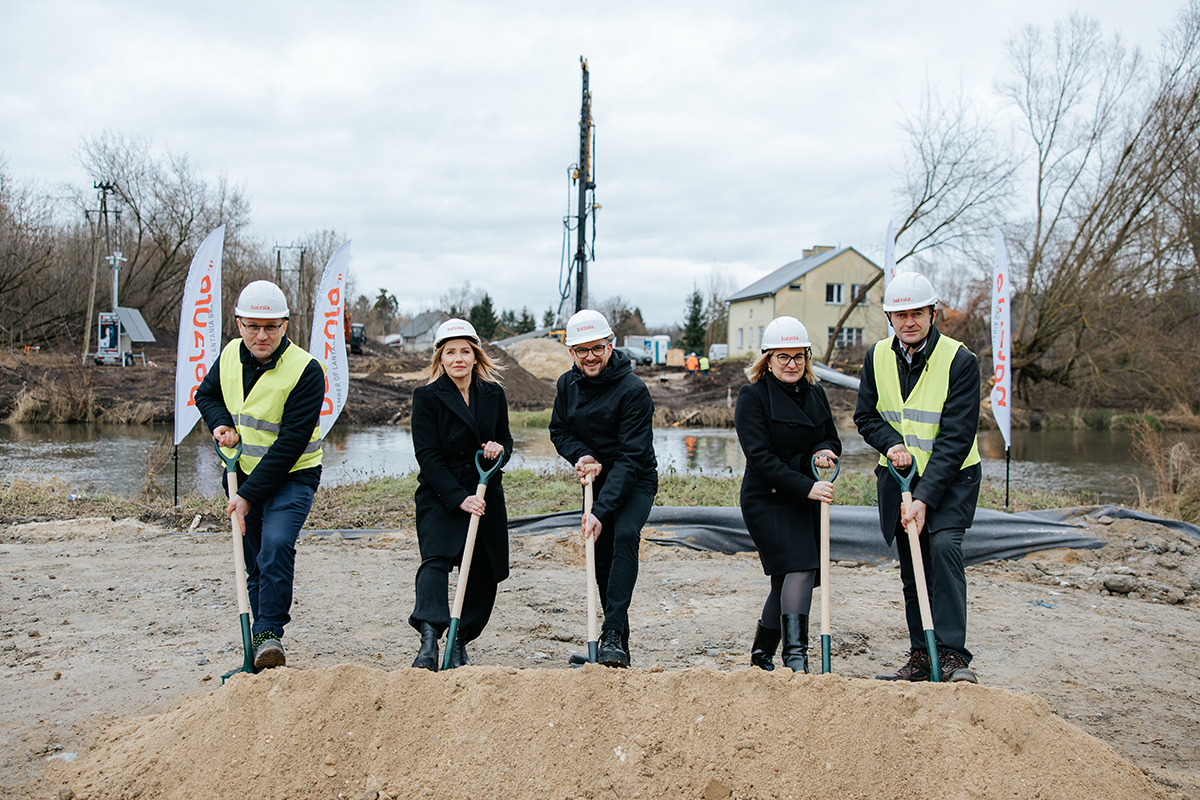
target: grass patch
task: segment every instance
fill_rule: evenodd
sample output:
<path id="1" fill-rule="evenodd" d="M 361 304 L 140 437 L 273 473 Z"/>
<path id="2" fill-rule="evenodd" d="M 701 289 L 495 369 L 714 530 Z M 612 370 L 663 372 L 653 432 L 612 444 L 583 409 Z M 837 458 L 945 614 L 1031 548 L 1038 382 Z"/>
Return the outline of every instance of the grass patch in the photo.
<path id="1" fill-rule="evenodd" d="M 173 530 L 188 530 L 196 514 L 201 516 L 203 525 L 220 528 L 228 524 L 224 515 L 225 501 L 222 495 L 207 497 L 194 494 L 180 498 L 181 510 L 176 513 L 170 496 L 131 498 L 112 496 L 73 497 L 61 479 L 32 475 L 16 475 L 0 486 L 0 522 L 8 523 L 97 517 L 130 518 L 159 523 Z M 414 530 L 415 524 L 414 493 L 418 485 L 415 472 L 401 477 L 376 477 L 363 481 L 320 488 L 305 527 L 312 529 L 367 529 Z M 509 517 L 577 510 L 582 506 L 582 490 L 571 471 L 542 472 L 522 468 L 504 474 L 506 501 Z M 673 474 L 661 476 L 655 504 L 659 506 L 738 507 L 741 477 Z M 876 502 L 875 478 L 873 474 L 843 472 L 835 483 L 834 505 L 874 506 Z M 1075 506 L 1095 501 L 1084 497 L 1013 488 L 1010 493 L 1010 512 Z M 979 506 L 1003 510 L 1004 484 L 994 481 L 983 484 Z"/>
<path id="2" fill-rule="evenodd" d="M 509 426 L 515 428 L 547 428 L 551 419 L 552 411 L 551 407 L 541 411 L 509 411 Z"/>

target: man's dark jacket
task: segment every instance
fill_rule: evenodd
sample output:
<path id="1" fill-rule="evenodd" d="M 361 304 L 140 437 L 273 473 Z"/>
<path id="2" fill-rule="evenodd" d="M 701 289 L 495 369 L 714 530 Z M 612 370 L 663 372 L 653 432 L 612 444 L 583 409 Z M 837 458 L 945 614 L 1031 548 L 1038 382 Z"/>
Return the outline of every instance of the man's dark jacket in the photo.
<path id="1" fill-rule="evenodd" d="M 593 514 L 602 520 L 622 505 L 641 481 L 652 480 L 657 488 L 657 463 L 653 447 L 653 402 L 645 383 L 634 374 L 628 356 L 614 349 L 607 365 L 596 378 L 587 378 L 576 365 L 558 379 L 556 397 L 549 429 L 551 439 L 558 453 L 573 465 L 584 455 L 592 455 L 603 467 L 594 484 Z"/>
<path id="2" fill-rule="evenodd" d="M 970 527 L 973 520 L 981 477 L 981 465 L 961 468 L 976 437 L 980 410 L 980 371 L 977 359 L 966 347 L 959 347 L 951 365 L 948 391 L 940 422 L 941 427 L 924 473 L 912 479 L 912 496 L 928 506 L 924 530 L 934 533 L 940 530 Z M 878 393 L 873 366 L 874 351 L 882 343 L 877 343 L 868 350 L 864 360 L 854 419 L 859 432 L 870 446 L 882 453 L 903 442 L 902 435 L 877 412 Z M 887 542 L 892 543 L 900 521 L 901 489 L 883 465 L 875 467 L 881 528 Z M 941 337 L 936 325 L 932 325 L 925 347 L 915 355 L 911 367 L 904 357 L 898 337 L 893 338 L 893 355 L 897 360 L 901 397 L 907 399 L 927 365 L 927 358 Z"/>
<path id="3" fill-rule="evenodd" d="M 274 494 L 279 484 L 286 480 L 296 480 L 317 490 L 320 482 L 321 465 L 290 472 L 307 447 L 318 422 L 325 389 L 324 371 L 317 360 L 308 363 L 285 403 L 278 437 L 248 477 L 239 469 L 238 494 L 253 505 L 260 505 Z M 196 405 L 210 431 L 222 425 L 237 427 L 225 404 L 220 381 L 219 360 L 207 373 L 195 395 Z M 268 363 L 260 365 L 243 343 L 239 344 L 244 396 L 248 395 L 261 376 L 273 368 L 286 348 L 295 346 L 285 335 Z"/>

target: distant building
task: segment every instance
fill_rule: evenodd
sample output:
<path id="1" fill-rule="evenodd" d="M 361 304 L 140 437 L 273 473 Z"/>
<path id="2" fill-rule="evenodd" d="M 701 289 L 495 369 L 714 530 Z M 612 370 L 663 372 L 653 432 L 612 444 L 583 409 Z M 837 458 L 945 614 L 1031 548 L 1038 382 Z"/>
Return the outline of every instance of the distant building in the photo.
<path id="1" fill-rule="evenodd" d="M 450 318 L 448 314 L 440 311 L 429 311 L 418 315 L 400 327 L 397 332 L 398 339 L 389 344 L 402 349 L 407 352 L 419 352 L 432 350 L 435 344 L 434 339 L 437 328 L 442 322 Z"/>
<path id="2" fill-rule="evenodd" d="M 729 300 L 728 333 L 729 356 L 735 357 L 758 352 L 764 328 L 774 318 L 786 315 L 796 317 L 807 327 L 817 357 L 823 355 L 835 325 L 861 287 L 882 273 L 882 269 L 852 247 L 817 246 L 803 251 L 802 259 L 791 262 L 735 293 Z M 885 283 L 881 279 L 847 319 L 837 339 L 837 349 L 873 343 L 887 335 L 887 322 L 881 307 Z"/>

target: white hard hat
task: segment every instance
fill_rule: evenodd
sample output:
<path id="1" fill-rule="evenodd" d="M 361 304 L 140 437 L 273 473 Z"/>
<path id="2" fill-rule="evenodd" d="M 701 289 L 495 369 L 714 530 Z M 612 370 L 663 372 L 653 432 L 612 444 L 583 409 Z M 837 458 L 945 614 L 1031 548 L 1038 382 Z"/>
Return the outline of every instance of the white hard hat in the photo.
<path id="1" fill-rule="evenodd" d="M 453 318 L 444 322 L 438 327 L 435 337 L 435 347 L 439 347 L 447 340 L 460 338 L 470 340 L 477 345 L 481 344 L 480 338 L 471 323 L 463 319 Z"/>
<path id="2" fill-rule="evenodd" d="M 886 287 L 882 307 L 885 312 L 922 308 L 935 305 L 938 299 L 937 294 L 928 280 L 917 272 L 902 272 L 897 274 Z"/>
<path id="3" fill-rule="evenodd" d="M 765 352 L 770 349 L 783 348 L 802 348 L 812 347 L 806 327 L 796 318 L 789 316 L 781 316 L 771 321 L 764 330 L 761 345 L 761 351 Z"/>
<path id="4" fill-rule="evenodd" d="M 571 316 L 566 325 L 565 344 L 569 346 L 611 337 L 613 332 L 608 322 L 600 312 L 588 309 L 584 309 Z"/>
<path id="5" fill-rule="evenodd" d="M 282 319 L 289 316 L 287 301 L 281 289 L 271 281 L 257 280 L 248 284 L 239 295 L 234 311 L 236 316 L 246 318 Z"/>

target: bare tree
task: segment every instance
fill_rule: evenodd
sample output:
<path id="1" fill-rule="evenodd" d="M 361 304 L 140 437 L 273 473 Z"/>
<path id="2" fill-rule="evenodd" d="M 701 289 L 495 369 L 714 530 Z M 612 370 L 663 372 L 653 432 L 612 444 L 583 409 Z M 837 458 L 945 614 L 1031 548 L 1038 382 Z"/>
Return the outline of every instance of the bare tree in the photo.
<path id="1" fill-rule="evenodd" d="M 225 247 L 237 244 L 249 222 L 249 205 L 238 188 L 230 186 L 223 175 L 211 183 L 199 175 L 185 156 L 168 153 L 162 157 L 154 152 L 148 139 L 105 133 L 85 138 L 77 157 L 92 180 L 116 184 L 116 198 L 122 212 L 114 231 L 114 248 L 122 250 L 128 260 L 122 269 L 120 290 L 123 304 L 140 308 L 150 324 L 163 324 L 175 316 L 191 256 L 204 237 L 219 225 L 226 224 Z M 91 197 L 79 195 L 80 208 L 87 208 Z"/>
<path id="2" fill-rule="evenodd" d="M 960 90 L 942 101 L 928 83 L 917 111 L 904 117 L 900 125 L 908 140 L 900 192 L 905 210 L 896 234 L 897 243 L 905 236 L 904 248 L 897 251 L 897 264 L 940 247 L 952 247 L 962 253 L 989 231 L 997 216 L 1006 212 L 1013 200 L 1013 178 L 1019 164 L 1009 143 L 997 134 L 989 117 Z M 852 312 L 882 279 L 882 273 L 860 288 L 832 330 L 822 361 L 830 362 L 839 333 Z"/>

